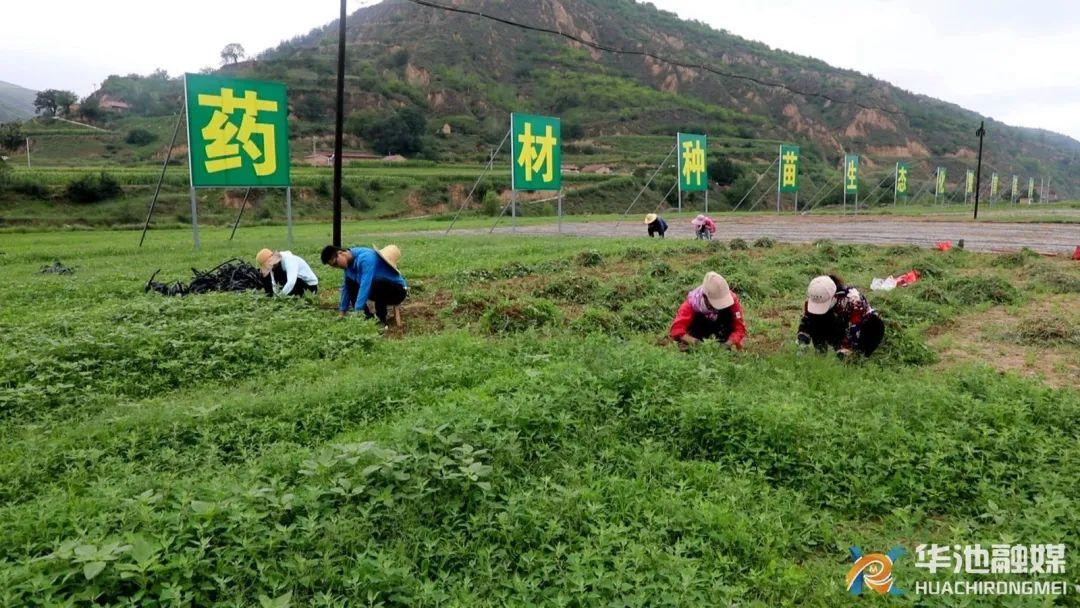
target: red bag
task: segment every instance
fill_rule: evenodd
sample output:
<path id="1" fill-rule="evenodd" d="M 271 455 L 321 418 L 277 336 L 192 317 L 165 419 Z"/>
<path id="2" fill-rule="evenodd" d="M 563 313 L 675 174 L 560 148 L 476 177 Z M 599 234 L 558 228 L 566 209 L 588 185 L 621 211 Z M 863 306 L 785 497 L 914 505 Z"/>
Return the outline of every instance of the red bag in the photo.
<path id="1" fill-rule="evenodd" d="M 900 276 L 895 278 L 896 286 L 899 287 L 909 285 L 915 283 L 919 277 L 919 273 L 915 270 L 913 270 Z"/>
<path id="2" fill-rule="evenodd" d="M 1072 260 L 1080 261 L 1080 246 L 1077 246 L 1072 257 Z"/>
<path id="3" fill-rule="evenodd" d="M 952 241 L 943 241 L 935 243 L 935 248 L 942 252 L 946 252 L 952 249 Z"/>

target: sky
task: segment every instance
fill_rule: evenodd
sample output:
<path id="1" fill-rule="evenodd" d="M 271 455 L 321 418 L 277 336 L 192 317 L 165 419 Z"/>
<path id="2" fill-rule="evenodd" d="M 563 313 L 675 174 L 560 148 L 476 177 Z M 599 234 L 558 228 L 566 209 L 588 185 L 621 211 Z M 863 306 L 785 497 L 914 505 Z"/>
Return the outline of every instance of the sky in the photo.
<path id="1" fill-rule="evenodd" d="M 1043 128 L 1080 137 L 1080 0 L 908 0 L 903 2 L 888 0 L 653 0 L 655 6 L 771 46 L 821 59 L 833 65 L 866 73 L 911 91 L 950 101 L 1012 125 Z M 175 75 L 220 64 L 219 52 L 227 43 L 238 42 L 252 55 L 336 19 L 339 2 L 331 0 L 188 0 L 183 3 L 162 3 L 143 0 L 59 0 L 36 2 L 6 0 L 0 14 L 8 25 L 0 41 L 0 80 L 37 90 L 55 88 L 72 90 L 82 96 L 90 93 L 110 74 L 149 73 L 160 67 Z M 372 4 L 375 0 L 349 0 L 348 11 Z"/>

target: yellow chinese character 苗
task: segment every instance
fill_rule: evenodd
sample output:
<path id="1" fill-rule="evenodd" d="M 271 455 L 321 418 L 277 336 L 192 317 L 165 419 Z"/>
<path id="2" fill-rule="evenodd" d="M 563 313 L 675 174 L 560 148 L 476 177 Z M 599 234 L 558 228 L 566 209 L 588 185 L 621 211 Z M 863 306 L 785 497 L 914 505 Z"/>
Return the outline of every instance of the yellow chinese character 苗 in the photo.
<path id="1" fill-rule="evenodd" d="M 533 180 L 533 173 L 539 173 L 544 182 L 551 182 L 554 177 L 554 162 L 553 153 L 557 140 L 553 134 L 553 127 L 548 125 L 543 136 L 533 135 L 532 130 L 532 123 L 525 122 L 524 127 L 524 132 L 518 136 L 518 142 L 522 145 L 521 150 L 516 163 L 524 168 L 526 182 Z"/>
<path id="2" fill-rule="evenodd" d="M 219 95 L 199 94 L 198 105 L 216 108 L 207 126 L 202 129 L 202 136 L 210 142 L 206 145 L 206 169 L 210 174 L 242 167 L 241 148 L 254 163 L 253 167 L 257 176 L 273 175 L 277 169 L 275 127 L 271 124 L 257 123 L 259 111 L 278 112 L 278 103 L 274 101 L 259 100 L 255 91 L 246 91 L 241 98 L 236 97 L 232 88 L 222 88 Z M 244 110 L 239 127 L 228 121 L 237 110 Z M 253 140 L 253 136 L 261 137 L 261 147 Z"/>
<path id="3" fill-rule="evenodd" d="M 793 151 L 788 150 L 783 157 L 784 165 L 782 176 L 782 184 L 784 187 L 795 186 L 797 173 L 796 168 L 798 157 Z"/>
<path id="4" fill-rule="evenodd" d="M 683 176 L 685 183 L 690 184 L 696 176 L 696 185 L 701 186 L 703 175 L 705 171 L 705 155 L 704 150 L 701 146 L 700 141 L 687 141 L 682 144 L 684 149 L 683 154 Z"/>
<path id="5" fill-rule="evenodd" d="M 898 171 L 896 187 L 898 193 L 906 193 L 907 189 L 907 179 L 908 169 L 905 167 L 900 167 Z"/>

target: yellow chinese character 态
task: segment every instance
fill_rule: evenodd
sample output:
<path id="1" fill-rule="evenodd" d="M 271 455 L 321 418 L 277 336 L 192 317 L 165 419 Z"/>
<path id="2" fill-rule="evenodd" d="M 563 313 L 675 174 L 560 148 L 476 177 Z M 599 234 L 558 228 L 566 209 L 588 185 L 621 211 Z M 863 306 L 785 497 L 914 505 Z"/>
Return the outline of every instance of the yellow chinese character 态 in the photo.
<path id="1" fill-rule="evenodd" d="M 279 104 L 275 101 L 259 100 L 255 91 L 245 91 L 243 97 L 237 98 L 232 88 L 221 88 L 220 95 L 198 94 L 198 105 L 216 108 L 208 124 L 201 131 L 203 137 L 210 142 L 206 146 L 207 160 L 205 164 L 207 172 L 214 173 L 238 168 L 242 166 L 240 147 L 254 163 L 254 170 L 257 176 L 271 175 L 277 171 L 275 125 L 257 123 L 259 111 L 276 112 Z M 243 110 L 239 128 L 228 120 L 237 110 Z M 260 136 L 262 141 L 261 147 L 253 140 L 253 136 Z"/>
<path id="2" fill-rule="evenodd" d="M 534 172 L 540 174 L 543 182 L 551 182 L 554 177 L 554 161 L 553 154 L 557 140 L 553 133 L 553 129 L 551 125 L 546 126 L 544 135 L 540 136 L 532 134 L 532 123 L 525 122 L 524 127 L 524 132 L 518 136 L 518 141 L 521 145 L 521 151 L 516 161 L 518 165 L 524 168 L 526 182 L 532 181 Z"/>
<path id="3" fill-rule="evenodd" d="M 686 184 L 690 184 L 696 178 L 696 185 L 700 186 L 702 183 L 702 178 L 705 171 L 705 153 L 701 145 L 700 141 L 687 141 L 682 144 L 684 149 L 683 154 L 683 177 Z"/>
<path id="4" fill-rule="evenodd" d="M 782 177 L 782 184 L 784 187 L 795 186 L 797 173 L 796 168 L 796 164 L 798 157 L 793 150 L 788 150 L 783 157 L 784 165 Z"/>

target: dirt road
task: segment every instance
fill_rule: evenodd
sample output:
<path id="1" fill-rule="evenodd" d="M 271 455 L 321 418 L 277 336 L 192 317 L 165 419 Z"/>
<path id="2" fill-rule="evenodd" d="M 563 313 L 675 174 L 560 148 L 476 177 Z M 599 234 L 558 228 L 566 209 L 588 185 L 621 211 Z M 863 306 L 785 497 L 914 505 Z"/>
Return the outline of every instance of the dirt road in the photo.
<path id="1" fill-rule="evenodd" d="M 717 215 L 718 232 L 716 238 L 726 241 L 737 237 L 750 240 L 767 235 L 780 242 L 805 243 L 826 238 L 838 242 L 874 244 L 913 244 L 930 248 L 935 242 L 964 240 L 966 249 L 978 251 L 1009 251 L 1027 247 L 1042 253 L 1055 254 L 1073 251 L 1080 243 L 1080 224 L 929 221 L 912 218 L 890 217 L 838 217 L 786 216 L 770 217 L 762 216 L 744 217 Z M 634 221 L 616 226 L 616 222 L 567 222 L 562 225 L 562 234 L 577 236 L 639 236 L 647 239 L 645 227 L 635 215 Z M 692 239 L 693 232 L 688 219 L 671 219 L 668 238 Z M 550 235 L 559 233 L 556 223 L 517 227 L 517 234 Z M 512 229 L 505 218 L 495 231 L 508 234 Z M 478 230 L 455 230 L 454 233 L 487 233 L 488 229 Z"/>

